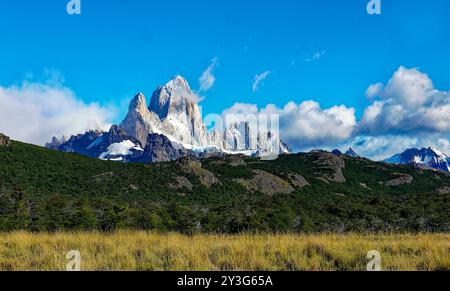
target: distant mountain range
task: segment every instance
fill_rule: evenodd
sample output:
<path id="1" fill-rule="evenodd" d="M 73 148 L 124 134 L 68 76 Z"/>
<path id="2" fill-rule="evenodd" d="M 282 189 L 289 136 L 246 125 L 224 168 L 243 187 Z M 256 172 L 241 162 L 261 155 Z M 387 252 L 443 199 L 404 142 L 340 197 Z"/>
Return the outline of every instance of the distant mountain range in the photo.
<path id="1" fill-rule="evenodd" d="M 413 148 L 407 150 L 402 153 L 395 155 L 390 158 L 383 161 L 383 162 L 391 164 L 406 165 L 414 166 L 421 168 L 432 169 L 444 172 L 450 172 L 450 158 L 440 151 L 436 149 L 432 148 L 425 148 L 419 149 Z M 351 148 L 344 153 L 337 149 L 333 150 L 332 153 L 338 156 L 344 155 L 356 158 L 362 157 Z"/>
<path id="2" fill-rule="evenodd" d="M 144 94 L 140 93 L 135 96 L 130 104 L 128 112 L 121 124 L 112 126 L 108 132 L 92 131 L 69 137 L 55 138 L 45 147 L 64 152 L 72 152 L 99 159 L 123 162 L 146 162 L 144 163 L 171 161 L 186 157 L 204 158 L 232 154 L 240 154 L 256 157 L 272 156 L 291 152 L 290 148 L 277 136 L 269 131 L 261 131 L 250 126 L 249 122 L 243 121 L 231 123 L 223 130 L 218 128 L 208 131 L 202 117 L 198 103 L 198 97 L 191 89 L 187 81 L 181 76 L 176 76 L 164 86 L 159 86 L 151 97 L 149 107 Z M 445 172 L 450 172 L 450 158 L 437 149 L 429 148 L 409 149 L 384 161 L 386 163 L 407 165 L 438 170 Z M 337 149 L 332 152 L 336 155 L 344 155 L 357 158 L 362 157 L 351 148 L 344 153 Z"/>
<path id="3" fill-rule="evenodd" d="M 279 139 L 277 135 L 267 130 L 250 126 L 248 121 L 233 122 L 225 131 L 218 128 L 208 131 L 203 121 L 200 109 L 197 103 L 198 98 L 191 89 L 187 81 L 182 76 L 176 76 L 164 86 L 160 86 L 153 94 L 148 107 L 145 96 L 141 93 L 137 94 L 131 102 L 128 113 L 121 124 L 112 126 L 109 132 L 92 131 L 68 138 L 64 137 L 60 139 L 55 137 L 45 147 L 65 152 L 73 152 L 92 157 L 108 160 L 124 162 L 151 162 L 172 161 L 186 156 L 205 157 L 229 154 L 241 154 L 258 157 L 270 156 L 290 152 L 289 147 Z"/>
<path id="4" fill-rule="evenodd" d="M 450 172 L 450 158 L 440 151 L 436 149 L 430 148 L 426 148 L 418 149 L 412 148 L 414 149 L 409 149 L 402 153 L 394 156 L 384 161 L 384 162 L 394 164 L 410 165 L 424 168 L 428 168 L 437 170 L 445 172 Z"/>
<path id="5" fill-rule="evenodd" d="M 332 153 L 338 156 L 342 155 L 346 155 L 348 156 L 357 158 L 361 156 L 359 155 L 351 148 L 350 148 L 344 153 L 337 149 L 333 150 Z"/>

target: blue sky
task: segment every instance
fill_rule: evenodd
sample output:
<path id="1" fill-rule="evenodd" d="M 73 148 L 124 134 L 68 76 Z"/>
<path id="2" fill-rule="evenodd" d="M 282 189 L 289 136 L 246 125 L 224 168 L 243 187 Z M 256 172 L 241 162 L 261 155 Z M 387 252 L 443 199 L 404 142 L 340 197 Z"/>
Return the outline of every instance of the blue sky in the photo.
<path id="1" fill-rule="evenodd" d="M 216 81 L 210 90 L 202 93 L 204 114 L 218 113 L 238 102 L 257 104 L 260 108 L 272 103 L 281 108 L 290 101 L 300 103 L 306 100 L 316 100 L 323 109 L 342 104 L 354 108 L 357 119 L 361 118 L 365 109 L 374 102 L 364 96 L 368 86 L 378 82 L 387 83 L 399 67 L 417 68 L 431 78 L 435 88 L 445 91 L 450 90 L 450 79 L 448 74 L 450 45 L 450 2 L 446 0 L 382 0 L 382 15 L 369 16 L 366 12 L 367 0 L 336 1 L 328 0 L 191 0 L 154 1 L 150 0 L 82 0 L 82 15 L 67 15 L 65 6 L 68 0 L 48 1 L 5 0 L 0 2 L 0 86 L 7 87 L 27 79 L 38 81 L 46 78 L 47 72 L 58 72 L 65 80 L 64 84 L 86 103 L 97 102 L 102 105 L 113 104 L 121 106 L 136 93 L 142 91 L 149 97 L 157 85 L 166 83 L 173 75 L 180 74 L 186 77 L 194 90 L 200 87 L 198 80 L 214 58 L 218 60 L 213 72 Z M 271 72 L 255 92 L 252 87 L 255 76 L 265 72 Z"/>

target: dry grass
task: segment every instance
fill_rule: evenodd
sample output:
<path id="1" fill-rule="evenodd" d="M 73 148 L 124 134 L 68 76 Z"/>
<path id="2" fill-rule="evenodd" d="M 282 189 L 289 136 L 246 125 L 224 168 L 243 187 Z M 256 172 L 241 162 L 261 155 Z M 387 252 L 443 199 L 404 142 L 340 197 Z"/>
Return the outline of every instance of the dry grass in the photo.
<path id="1" fill-rule="evenodd" d="M 23 232 L 0 234 L 0 270 L 66 270 L 66 253 L 71 250 L 78 250 L 82 253 L 82 270 L 244 270 L 248 271 L 269 270 L 366 270 L 367 252 L 371 250 L 377 250 L 381 253 L 383 270 L 450 270 L 450 234 L 388 235 L 358 235 L 354 234 L 344 235 L 329 234 L 315 235 L 239 235 L 234 236 L 208 235 L 197 235 L 190 237 L 177 234 L 160 234 L 144 232 L 120 231 L 112 234 L 86 233 L 34 234 Z"/>

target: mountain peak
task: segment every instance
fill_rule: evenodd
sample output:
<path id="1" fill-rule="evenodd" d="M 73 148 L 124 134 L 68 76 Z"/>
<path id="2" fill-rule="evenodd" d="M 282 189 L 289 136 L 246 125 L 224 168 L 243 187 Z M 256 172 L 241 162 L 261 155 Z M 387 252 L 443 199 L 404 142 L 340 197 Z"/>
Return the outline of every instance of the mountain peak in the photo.
<path id="1" fill-rule="evenodd" d="M 429 150 L 433 151 L 435 154 L 441 158 L 449 158 L 449 156 L 448 156 L 439 150 L 435 148 L 431 147 L 430 146 Z"/>
<path id="2" fill-rule="evenodd" d="M 146 98 L 144 94 L 138 93 L 132 100 L 130 103 L 129 110 L 125 118 L 122 122 L 120 126 L 131 136 L 137 139 L 141 144 L 141 145 L 145 146 L 147 139 L 148 133 L 159 132 L 160 124 L 158 117 L 154 113 L 150 112 L 147 108 Z"/>
<path id="3" fill-rule="evenodd" d="M 129 111 L 130 110 L 136 110 L 140 111 L 142 109 L 147 108 L 146 102 L 146 98 L 144 94 L 142 93 L 137 93 L 130 103 Z"/>
<path id="4" fill-rule="evenodd" d="M 450 172 L 450 158 L 439 150 L 438 150 L 431 147 L 419 149 L 415 148 L 409 149 L 400 154 L 394 156 L 386 160 L 384 160 L 388 163 L 399 164 L 416 166 L 430 168 L 446 172 Z"/>
<path id="5" fill-rule="evenodd" d="M 340 156 L 344 154 L 338 149 L 336 149 L 332 151 L 333 154 L 337 156 Z"/>
<path id="6" fill-rule="evenodd" d="M 188 104 L 197 104 L 198 99 L 191 89 L 186 79 L 179 75 L 177 75 L 164 86 L 159 86 L 157 90 L 153 94 L 150 103 L 149 110 L 156 113 L 160 118 L 162 120 L 166 119 L 171 112 L 181 110 L 186 108 L 184 107 L 194 107 Z"/>
<path id="7" fill-rule="evenodd" d="M 188 82 L 184 77 L 180 75 L 176 75 L 163 87 L 165 87 L 169 89 L 173 89 L 180 88 L 190 92 L 191 90 L 191 89 Z"/>
<path id="8" fill-rule="evenodd" d="M 361 157 L 351 148 L 349 148 L 345 154 L 348 156 L 353 157 Z"/>

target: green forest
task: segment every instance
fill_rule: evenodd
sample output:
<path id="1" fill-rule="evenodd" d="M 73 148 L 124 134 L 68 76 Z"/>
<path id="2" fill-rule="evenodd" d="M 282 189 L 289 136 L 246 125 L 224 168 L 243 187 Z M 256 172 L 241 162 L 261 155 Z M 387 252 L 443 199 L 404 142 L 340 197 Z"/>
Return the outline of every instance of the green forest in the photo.
<path id="1" fill-rule="evenodd" d="M 11 146 L 0 146 L 0 231 L 26 230 L 31 231 L 75 231 L 88 230 L 111 231 L 121 229 L 166 231 L 175 231 L 188 234 L 197 233 L 223 233 L 258 232 L 284 233 L 349 232 L 448 232 L 450 228 L 450 176 L 439 172 L 373 162 L 366 159 L 343 156 L 338 157 L 326 152 L 317 152 L 283 155 L 272 161 L 265 161 L 255 158 L 237 156 L 206 159 L 199 161 L 187 158 L 169 163 L 145 164 L 126 164 L 97 160 L 74 154 L 58 152 L 18 142 L 12 142 Z"/>

